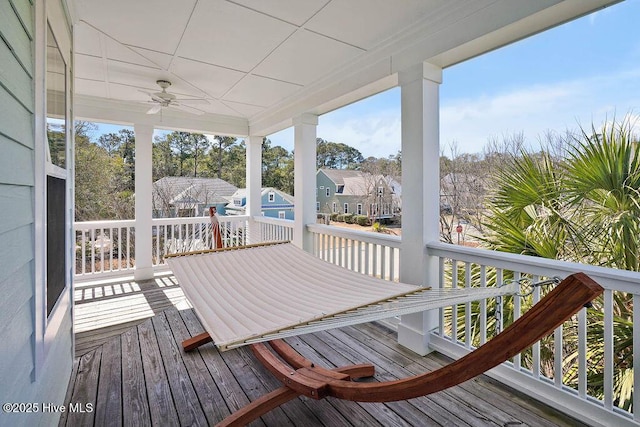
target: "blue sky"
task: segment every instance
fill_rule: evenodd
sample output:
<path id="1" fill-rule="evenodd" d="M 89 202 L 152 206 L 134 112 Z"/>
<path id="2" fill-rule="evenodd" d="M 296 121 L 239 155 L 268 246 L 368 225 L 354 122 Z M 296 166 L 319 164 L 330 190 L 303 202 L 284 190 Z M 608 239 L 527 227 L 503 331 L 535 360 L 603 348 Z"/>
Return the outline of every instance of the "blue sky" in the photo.
<path id="1" fill-rule="evenodd" d="M 529 146 L 536 147 L 547 131 L 560 132 L 579 130 L 579 126 L 590 128 L 592 123 L 598 127 L 614 117 L 619 120 L 627 115 L 637 118 L 636 129 L 640 128 L 640 32 L 637 27 L 640 16 L 640 0 L 628 0 L 616 5 L 444 70 L 440 94 L 440 137 L 443 154 L 449 154 L 453 143 L 459 153 L 480 153 L 489 140 L 501 140 L 521 133 Z M 356 148 L 365 156 L 386 157 L 400 151 L 400 89 L 396 88 L 319 117 L 317 136 L 326 140 L 345 143 Z M 293 147 L 293 128 L 269 135 L 273 145 L 280 145 L 291 151 Z M 100 132 L 116 132 L 120 126 L 101 126 Z"/>
<path id="2" fill-rule="evenodd" d="M 624 2 L 444 70 L 440 94 L 440 136 L 445 155 L 453 142 L 459 152 L 479 153 L 490 139 L 500 140 L 522 132 L 528 145 L 535 147 L 547 131 L 563 133 L 567 130 L 578 130 L 579 125 L 590 128 L 592 121 L 597 127 L 614 116 L 619 119 L 629 114 L 640 118 L 640 32 L 637 27 L 640 16 L 640 0 L 628 0 Z M 317 135 L 321 138 L 350 145 L 361 151 L 364 156 L 386 157 L 400 150 L 400 90 L 396 88 L 320 117 Z M 289 129 L 269 136 L 273 144 L 292 150 L 293 131 Z"/>

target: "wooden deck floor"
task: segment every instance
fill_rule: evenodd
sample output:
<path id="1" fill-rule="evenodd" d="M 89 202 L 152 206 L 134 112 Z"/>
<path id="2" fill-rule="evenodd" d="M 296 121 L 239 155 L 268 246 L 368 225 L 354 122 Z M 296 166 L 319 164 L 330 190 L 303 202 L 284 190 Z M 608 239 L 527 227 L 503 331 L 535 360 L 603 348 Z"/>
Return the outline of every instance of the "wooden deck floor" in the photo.
<path id="1" fill-rule="evenodd" d="M 91 344 L 75 362 L 65 403 L 93 403 L 94 411 L 67 413 L 61 418 L 60 425 L 134 426 L 157 425 L 213 425 L 232 412 L 280 385 L 255 359 L 247 348 L 220 353 L 211 343 L 191 353 L 183 353 L 180 342 L 204 330 L 192 309 L 172 307 L 157 312 L 151 318 L 127 321 L 127 330 L 111 335 L 121 327 L 113 325 L 105 329 L 85 330 L 78 341 Z M 425 426 L 434 425 L 457 426 L 575 426 L 581 424 L 482 375 L 461 385 L 427 397 L 385 404 L 346 402 L 330 398 L 318 401 L 300 397 L 267 414 L 251 425 L 263 426 L 350 426 Z M 287 341 L 303 355 L 326 367 L 372 362 L 376 367 L 375 380 L 389 380 L 435 369 L 449 362 L 442 355 L 417 356 L 398 345 L 394 332 L 376 323 L 301 336 Z M 176 297 L 173 302 L 179 306 L 185 302 Z"/>

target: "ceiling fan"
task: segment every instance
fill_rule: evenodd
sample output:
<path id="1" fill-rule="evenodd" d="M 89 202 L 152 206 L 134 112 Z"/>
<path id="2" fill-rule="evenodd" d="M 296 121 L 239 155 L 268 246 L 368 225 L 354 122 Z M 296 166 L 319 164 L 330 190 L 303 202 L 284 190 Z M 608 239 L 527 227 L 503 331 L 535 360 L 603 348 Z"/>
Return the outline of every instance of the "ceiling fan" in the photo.
<path id="1" fill-rule="evenodd" d="M 173 94 L 166 91 L 171 85 L 170 81 L 161 79 L 156 81 L 162 90 L 154 93 L 141 90 L 139 91 L 151 97 L 151 100 L 146 102 L 154 104 L 147 112 L 147 114 L 156 114 L 166 107 L 177 109 L 193 114 L 200 115 L 204 114 L 204 111 L 198 109 L 185 104 L 210 104 L 205 98 L 178 98 Z"/>

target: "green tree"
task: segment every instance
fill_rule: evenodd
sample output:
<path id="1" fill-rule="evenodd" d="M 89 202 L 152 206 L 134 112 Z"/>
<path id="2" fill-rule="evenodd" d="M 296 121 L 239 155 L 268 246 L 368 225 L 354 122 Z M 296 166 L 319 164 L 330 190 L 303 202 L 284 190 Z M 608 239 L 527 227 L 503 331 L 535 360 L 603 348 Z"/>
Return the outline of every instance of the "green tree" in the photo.
<path id="1" fill-rule="evenodd" d="M 271 147 L 271 140 L 265 139 L 262 146 L 262 181 L 264 187 L 273 187 L 281 190 L 289 194 L 293 194 L 293 182 L 294 178 L 293 163 L 293 155 L 284 148 L 280 146 Z"/>
<path id="2" fill-rule="evenodd" d="M 223 173 L 223 160 L 225 151 L 227 150 L 237 142 L 237 138 L 229 136 L 223 136 L 215 135 L 213 144 L 216 150 L 211 150 L 210 155 L 211 159 L 210 163 L 212 170 L 216 171 L 215 176 L 222 179 Z"/>
<path id="3" fill-rule="evenodd" d="M 321 138 L 317 138 L 317 168 L 344 169 L 358 169 L 360 165 L 364 160 L 363 156 L 358 150 L 343 143 L 330 142 Z"/>
<path id="4" fill-rule="evenodd" d="M 152 149 L 152 154 L 153 162 L 152 166 L 153 172 L 153 180 L 154 182 L 159 179 L 168 176 L 174 176 L 177 171 L 177 162 L 169 140 L 166 136 L 156 136 Z"/>

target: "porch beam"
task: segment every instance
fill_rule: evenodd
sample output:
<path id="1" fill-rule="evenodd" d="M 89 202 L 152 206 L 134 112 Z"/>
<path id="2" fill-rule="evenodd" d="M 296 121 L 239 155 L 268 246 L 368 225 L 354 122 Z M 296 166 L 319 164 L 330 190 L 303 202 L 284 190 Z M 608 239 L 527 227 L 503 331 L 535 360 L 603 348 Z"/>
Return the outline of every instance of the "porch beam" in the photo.
<path id="1" fill-rule="evenodd" d="M 403 185 L 402 202 L 403 209 L 402 222 L 402 241 L 400 253 L 400 282 L 434 287 L 438 286 L 438 258 L 426 254 L 426 242 L 439 240 L 439 86 L 442 80 L 442 69 L 428 63 L 420 63 L 403 71 L 398 75 L 401 88 L 402 181 Z M 398 342 L 415 352 L 425 356 L 429 351 L 429 332 L 438 326 L 438 311 L 430 311 L 402 316 L 398 329 Z"/>
<path id="2" fill-rule="evenodd" d="M 261 215 L 262 160 L 262 152 L 263 136 L 255 136 L 251 135 L 245 139 L 246 145 L 246 206 L 245 213 L 249 215 L 248 224 L 248 244 L 259 243 L 263 240 L 260 231 L 260 224 L 254 221 L 254 217 Z"/>
<path id="3" fill-rule="evenodd" d="M 136 235 L 134 280 L 145 280 L 153 277 L 152 254 L 152 145 L 154 126 L 146 124 L 134 124 L 135 140 L 135 231 Z"/>
<path id="4" fill-rule="evenodd" d="M 304 114 L 293 119 L 294 129 L 294 197 L 295 202 L 294 213 L 294 231 L 293 244 L 309 252 L 312 252 L 312 234 L 307 230 L 306 224 L 315 223 L 316 213 L 315 173 L 316 169 L 316 141 L 318 117 L 312 114 Z"/>

